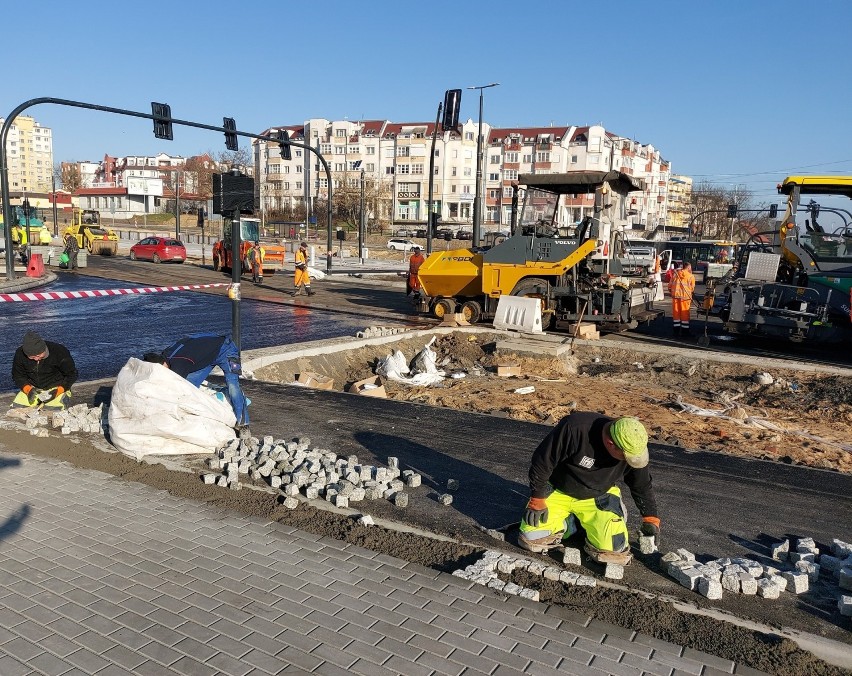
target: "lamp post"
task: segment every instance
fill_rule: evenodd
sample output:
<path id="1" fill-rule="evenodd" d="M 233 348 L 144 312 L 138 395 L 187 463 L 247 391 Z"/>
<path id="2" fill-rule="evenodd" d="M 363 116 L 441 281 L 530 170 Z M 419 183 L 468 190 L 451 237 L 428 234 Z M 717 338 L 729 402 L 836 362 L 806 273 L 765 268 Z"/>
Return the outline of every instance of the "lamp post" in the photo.
<path id="1" fill-rule="evenodd" d="M 470 90 L 479 90 L 479 114 L 477 148 L 476 179 L 476 184 L 473 219 L 472 246 L 476 247 L 480 245 L 481 237 L 482 211 L 482 189 L 483 141 L 482 134 L 483 112 L 483 89 L 499 86 L 500 83 L 496 82 L 481 86 L 476 86 L 466 87 Z"/>

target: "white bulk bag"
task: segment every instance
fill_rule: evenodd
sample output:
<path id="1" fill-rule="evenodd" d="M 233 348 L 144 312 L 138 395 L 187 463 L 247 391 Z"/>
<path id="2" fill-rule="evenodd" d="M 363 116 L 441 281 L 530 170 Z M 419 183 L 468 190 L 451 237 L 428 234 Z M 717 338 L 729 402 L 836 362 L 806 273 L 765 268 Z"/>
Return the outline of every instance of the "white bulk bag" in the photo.
<path id="1" fill-rule="evenodd" d="M 236 419 L 230 404 L 206 393 L 162 365 L 131 358 L 119 373 L 113 389 L 108 414 L 110 440 L 118 450 L 137 459 L 151 455 L 209 454 L 236 436 L 234 429 Z"/>

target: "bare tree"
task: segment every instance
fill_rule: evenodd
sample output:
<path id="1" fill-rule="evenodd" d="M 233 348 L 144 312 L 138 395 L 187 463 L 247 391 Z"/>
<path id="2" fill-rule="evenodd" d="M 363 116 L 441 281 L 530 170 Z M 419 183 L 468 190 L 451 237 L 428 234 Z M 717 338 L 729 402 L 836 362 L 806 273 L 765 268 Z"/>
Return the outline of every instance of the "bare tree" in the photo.
<path id="1" fill-rule="evenodd" d="M 706 182 L 702 182 L 693 188 L 691 195 L 691 205 L 693 213 L 691 229 L 691 234 L 707 239 L 728 239 L 732 233 L 732 221 L 727 215 L 729 205 L 735 205 L 739 215 L 743 210 L 751 208 L 752 193 L 743 186 L 739 186 L 729 189 Z M 734 235 L 739 238 L 743 238 L 742 228 L 735 222 L 733 226 Z"/>
<path id="2" fill-rule="evenodd" d="M 360 221 L 361 207 L 361 182 L 360 173 L 355 171 L 332 174 L 335 186 L 333 196 L 333 216 L 356 229 Z M 382 202 L 391 199 L 392 187 L 392 182 L 378 179 L 374 177 L 365 177 L 364 186 L 364 199 L 368 231 L 376 226 L 382 212 L 380 208 Z"/>
<path id="3" fill-rule="evenodd" d="M 222 151 L 215 158 L 217 163 L 222 171 L 228 171 L 235 168 L 239 169 L 245 173 L 253 169 L 252 155 L 250 149 L 243 147 L 236 151 Z"/>
<path id="4" fill-rule="evenodd" d="M 75 193 L 78 189 L 82 187 L 82 177 L 80 172 L 78 162 L 61 162 L 58 168 L 58 179 L 61 184 L 63 189 L 71 193 Z M 57 167 L 54 167 L 54 174 L 57 175 Z"/>

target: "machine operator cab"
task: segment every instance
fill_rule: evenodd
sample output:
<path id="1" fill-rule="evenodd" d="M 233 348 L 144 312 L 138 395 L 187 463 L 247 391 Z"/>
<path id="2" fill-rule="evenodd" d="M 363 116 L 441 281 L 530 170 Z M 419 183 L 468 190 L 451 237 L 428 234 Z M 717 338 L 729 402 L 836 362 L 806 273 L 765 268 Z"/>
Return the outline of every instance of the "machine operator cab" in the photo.
<path id="1" fill-rule="evenodd" d="M 622 275 L 624 271 L 622 261 L 630 258 L 623 233 L 628 221 L 628 193 L 644 190 L 643 183 L 619 171 L 580 171 L 556 174 L 528 174 L 519 176 L 518 183 L 525 188 L 515 234 L 575 242 L 578 247 L 590 240 L 595 240 L 596 245 L 583 264 L 596 274 Z"/>

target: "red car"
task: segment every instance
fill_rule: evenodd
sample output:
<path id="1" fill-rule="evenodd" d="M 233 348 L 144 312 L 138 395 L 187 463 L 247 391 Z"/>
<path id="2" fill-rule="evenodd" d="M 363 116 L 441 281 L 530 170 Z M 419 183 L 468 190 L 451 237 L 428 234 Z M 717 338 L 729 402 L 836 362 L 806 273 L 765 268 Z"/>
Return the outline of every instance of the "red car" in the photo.
<path id="1" fill-rule="evenodd" d="M 130 252 L 130 260 L 150 260 L 156 263 L 171 261 L 179 263 L 183 263 L 186 258 L 186 250 L 182 242 L 172 238 L 162 237 L 147 237 L 131 247 Z"/>

